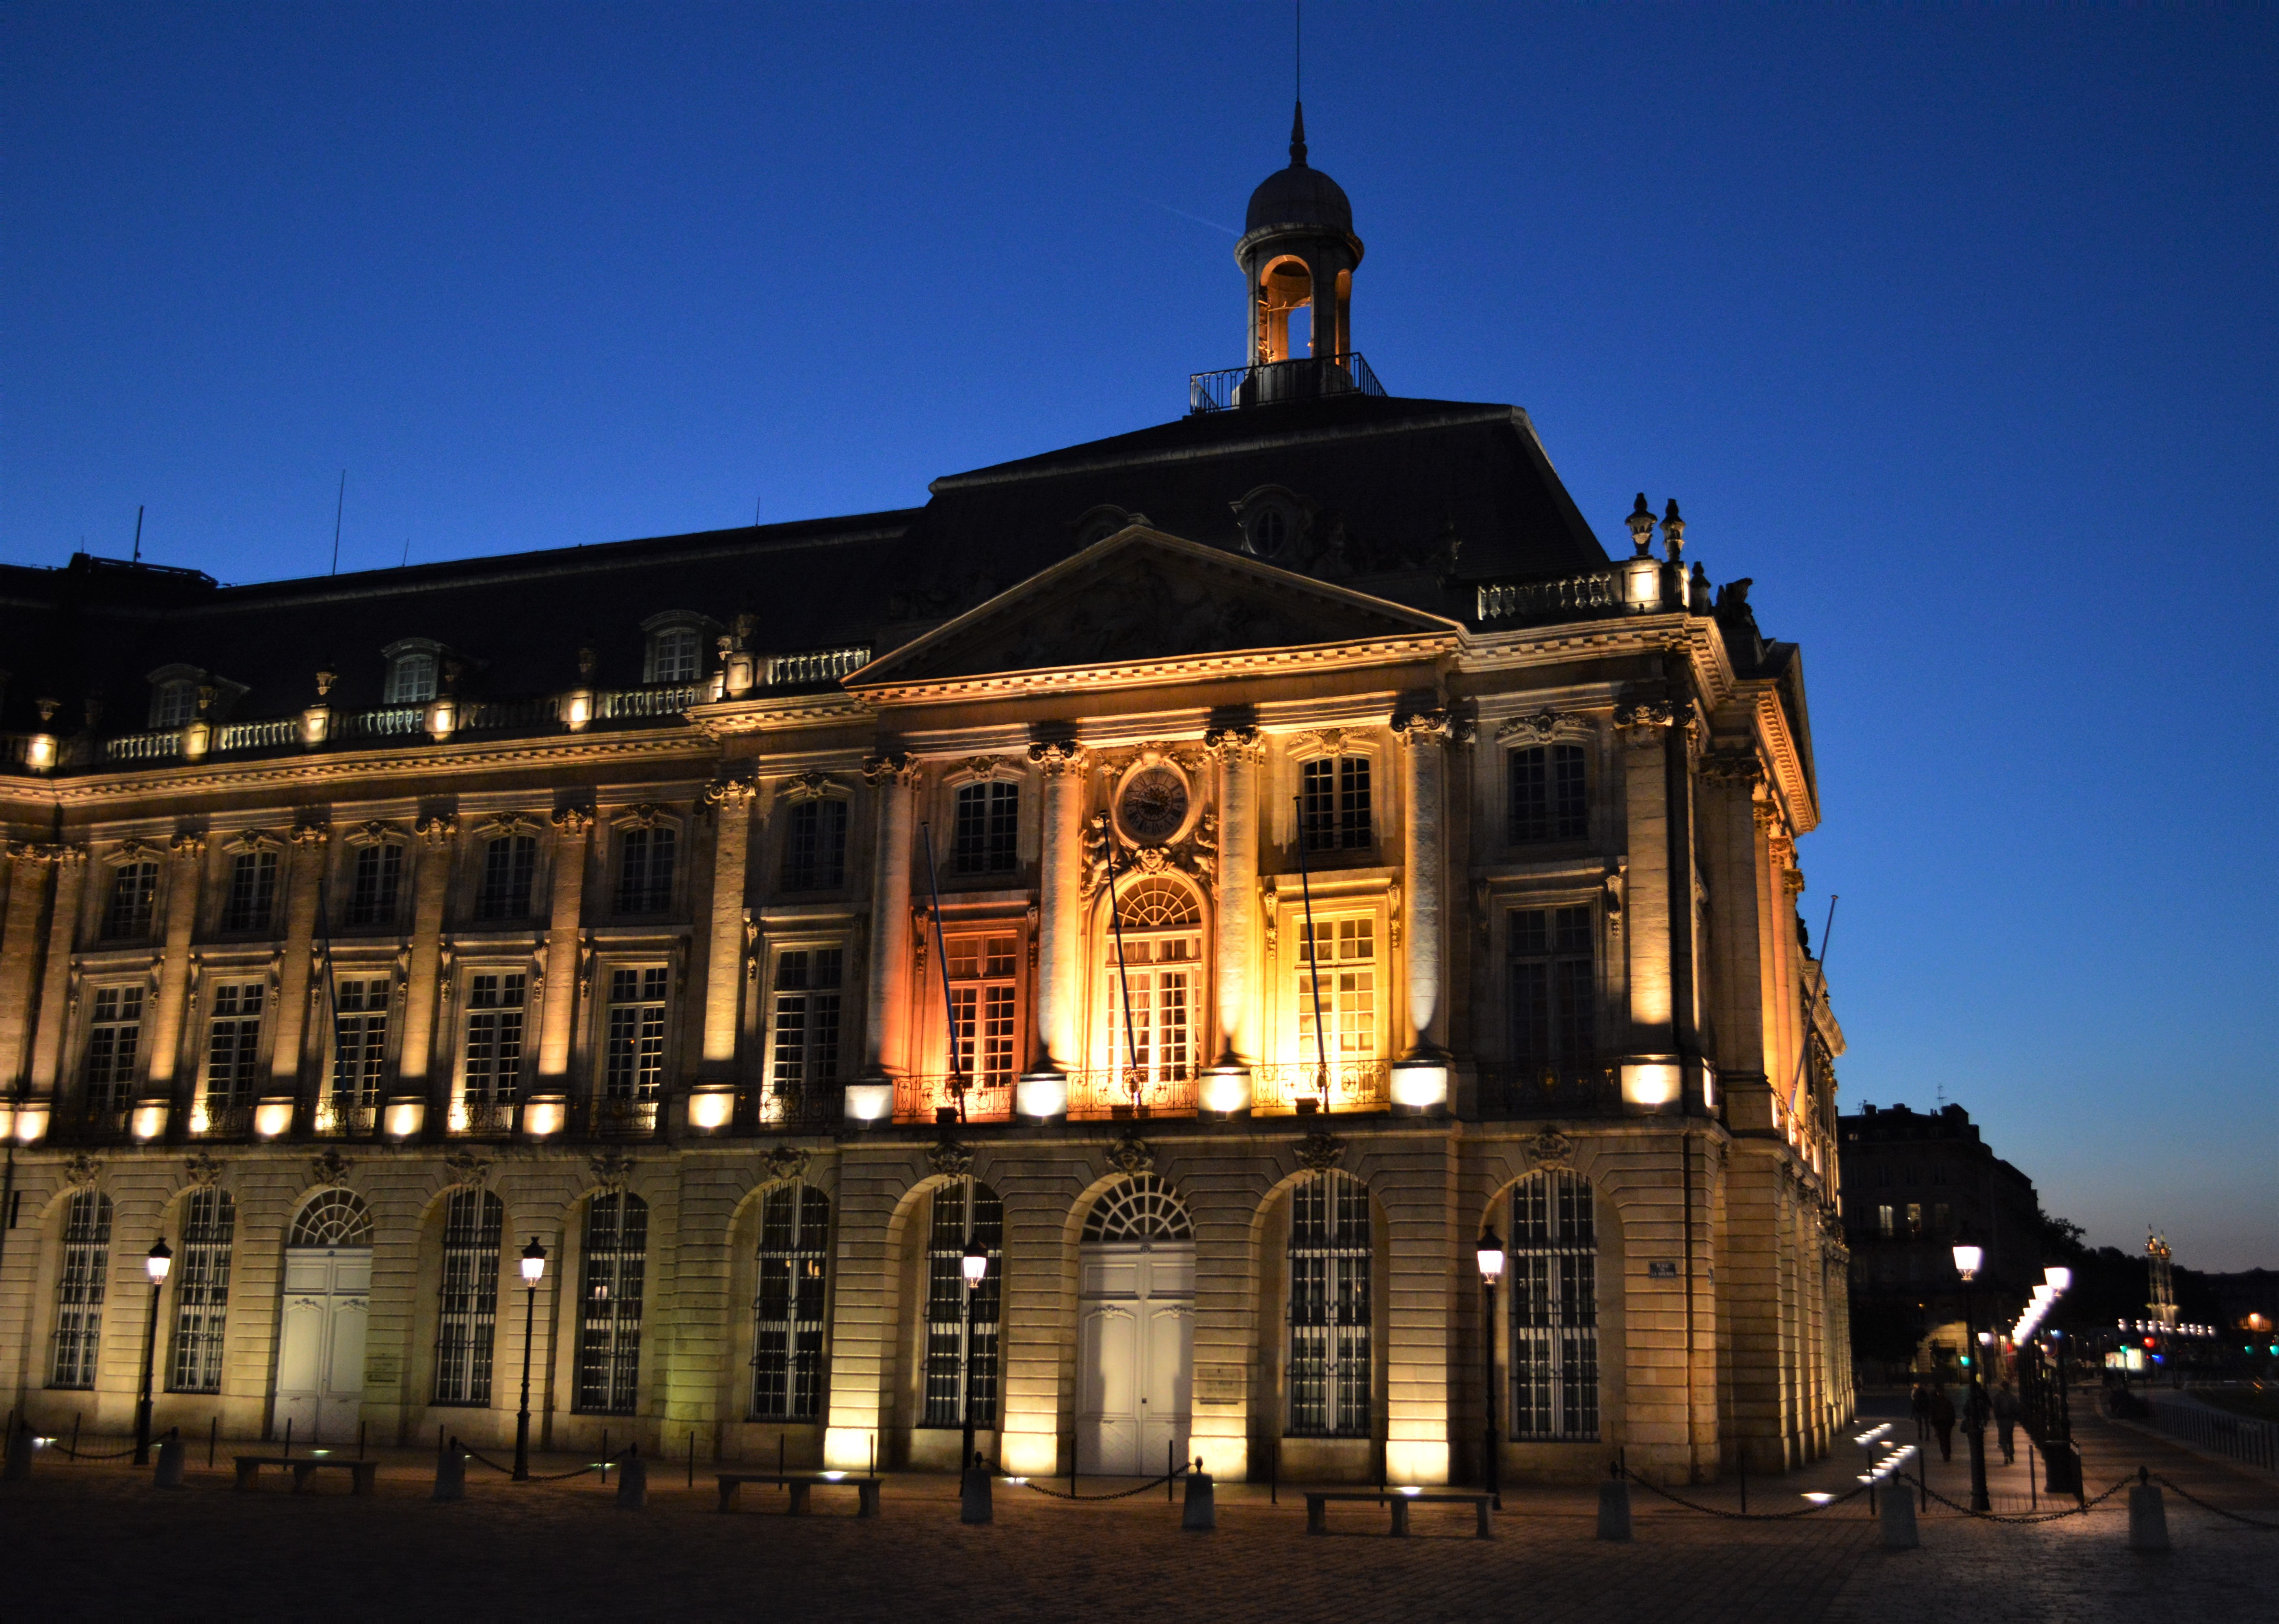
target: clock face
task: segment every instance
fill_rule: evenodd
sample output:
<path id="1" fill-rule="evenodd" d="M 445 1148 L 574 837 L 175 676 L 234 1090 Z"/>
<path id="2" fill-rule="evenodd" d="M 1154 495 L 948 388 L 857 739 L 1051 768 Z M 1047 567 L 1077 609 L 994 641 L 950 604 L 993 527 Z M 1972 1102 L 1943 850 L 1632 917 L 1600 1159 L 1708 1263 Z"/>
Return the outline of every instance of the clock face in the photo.
<path id="1" fill-rule="evenodd" d="M 1138 843 L 1159 843 L 1170 838 L 1186 823 L 1189 805 L 1187 787 L 1183 778 L 1173 769 L 1160 765 L 1143 768 L 1125 782 L 1117 802 L 1117 817 L 1125 832 Z"/>

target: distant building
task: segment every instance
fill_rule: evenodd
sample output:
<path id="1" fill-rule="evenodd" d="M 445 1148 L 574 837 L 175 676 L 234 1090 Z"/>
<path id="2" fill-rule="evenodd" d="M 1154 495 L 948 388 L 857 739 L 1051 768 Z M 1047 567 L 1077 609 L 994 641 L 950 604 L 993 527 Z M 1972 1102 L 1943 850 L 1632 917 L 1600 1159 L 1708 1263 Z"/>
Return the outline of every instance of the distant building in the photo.
<path id="1" fill-rule="evenodd" d="M 1981 1329 L 2008 1324 L 2043 1276 L 2043 1245 L 2037 1191 L 2028 1176 L 1994 1153 L 1960 1104 L 1924 1115 L 1902 1105 L 1882 1108 L 1864 1104 L 1858 1115 L 1838 1117 L 1838 1148 L 1854 1313 L 1907 1302 L 1922 1311 L 1925 1327 L 1915 1365 L 1955 1367 L 1966 1344 L 1965 1316 L 1970 1304 L 1954 1267 L 1951 1248 L 1964 1239 L 1976 1243 L 1985 1254 L 1974 1290 L 1976 1324 Z"/>

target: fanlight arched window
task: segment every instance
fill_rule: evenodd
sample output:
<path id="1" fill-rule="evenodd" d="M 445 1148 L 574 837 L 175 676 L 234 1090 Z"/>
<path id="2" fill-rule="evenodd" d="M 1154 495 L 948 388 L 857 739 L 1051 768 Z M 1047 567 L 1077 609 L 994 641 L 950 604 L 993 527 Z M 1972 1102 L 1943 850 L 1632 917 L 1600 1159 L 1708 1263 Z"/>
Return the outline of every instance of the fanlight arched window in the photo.
<path id="1" fill-rule="evenodd" d="M 1107 946 L 1107 987 L 1103 1003 L 1109 1025 L 1107 1047 L 1116 1087 L 1137 1105 L 1172 1105 L 1163 1090 L 1193 1077 L 1196 1061 L 1192 1015 L 1201 992 L 1201 917 L 1194 895 L 1186 885 L 1163 876 L 1147 876 L 1118 887 L 1116 913 Z"/>
<path id="2" fill-rule="evenodd" d="M 1190 928 L 1200 927 L 1201 913 L 1193 892 L 1178 882 L 1161 877 L 1147 877 L 1118 886 L 1117 923 L 1124 931 Z"/>
<path id="3" fill-rule="evenodd" d="M 451 1192 L 446 1214 L 440 1283 L 434 1402 L 439 1405 L 482 1406 L 489 1404 L 504 1220 L 503 1201 L 495 1193 L 464 1186 Z"/>
<path id="4" fill-rule="evenodd" d="M 1184 1202 L 1166 1182 L 1152 1173 L 1129 1176 L 1101 1194 L 1087 1217 L 1081 1239 L 1087 1244 L 1116 1244 L 1193 1241 L 1193 1222 Z"/>
<path id="5" fill-rule="evenodd" d="M 324 1191 L 303 1208 L 293 1222 L 287 1242 L 289 1247 L 334 1248 L 370 1246 L 372 1242 L 372 1225 L 369 1210 L 359 1198 L 349 1191 L 334 1188 Z"/>
<path id="6" fill-rule="evenodd" d="M 1511 1337 L 1511 1435 L 1517 1440 L 1590 1441 L 1599 1436 L 1599 1390 L 1594 1199 L 1589 1183 L 1570 1170 L 1546 1170 L 1523 1178 L 1512 1189 L 1509 1229 Z"/>

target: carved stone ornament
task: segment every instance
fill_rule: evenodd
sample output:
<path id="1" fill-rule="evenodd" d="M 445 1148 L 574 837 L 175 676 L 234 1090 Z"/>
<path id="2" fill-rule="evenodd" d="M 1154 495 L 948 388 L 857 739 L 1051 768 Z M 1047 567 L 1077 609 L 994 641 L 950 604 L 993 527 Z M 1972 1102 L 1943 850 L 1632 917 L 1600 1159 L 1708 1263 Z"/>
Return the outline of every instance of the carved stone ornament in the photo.
<path id="1" fill-rule="evenodd" d="M 1555 1130 L 1546 1129 L 1526 1143 L 1525 1149 L 1530 1162 L 1536 1170 L 1570 1168 L 1575 1148 L 1573 1141 Z"/>
<path id="2" fill-rule="evenodd" d="M 653 803 L 642 802 L 620 812 L 613 821 L 617 827 L 648 830 L 673 821 L 665 810 Z"/>
<path id="3" fill-rule="evenodd" d="M 430 846 L 440 846 L 455 838 L 459 831 L 459 822 L 456 814 L 446 813 L 423 816 L 414 823 L 414 832 Z"/>
<path id="4" fill-rule="evenodd" d="M 1498 724 L 1494 737 L 1500 742 L 1524 747 L 1564 739 L 1586 739 L 1592 731 L 1589 720 L 1578 713 L 1557 711 L 1547 708 L 1533 715 L 1508 717 Z"/>
<path id="5" fill-rule="evenodd" d="M 272 833 L 264 830 L 248 829 L 238 832 L 225 840 L 223 848 L 234 854 L 281 849 L 285 843 Z"/>
<path id="6" fill-rule="evenodd" d="M 702 803 L 710 806 L 748 806 L 757 795 L 757 783 L 750 778 L 737 776 L 724 776 L 707 783 L 702 793 Z"/>
<path id="7" fill-rule="evenodd" d="M 995 755 L 979 755 L 966 759 L 957 764 L 956 771 L 976 779 L 994 778 L 1001 770 L 1017 771 L 1017 764 L 1010 757 Z"/>
<path id="8" fill-rule="evenodd" d="M 158 854 L 157 849 L 142 840 L 130 838 L 121 842 L 117 853 L 118 860 L 123 862 L 134 862 L 155 859 Z"/>
<path id="9" fill-rule="evenodd" d="M 1787 895 L 1793 897 L 1802 894 L 1807 888 L 1806 877 L 1800 869 L 1791 867 L 1784 871 L 1782 877 L 1784 891 Z"/>
<path id="10" fill-rule="evenodd" d="M 311 1176 L 317 1184 L 322 1186 L 338 1186 L 344 1184 L 354 1164 L 350 1159 L 341 1155 L 338 1150 L 328 1147 L 311 1159 Z"/>
<path id="11" fill-rule="evenodd" d="M 521 812 L 510 811 L 494 814 L 485 821 L 486 832 L 497 835 L 536 834 L 539 823 L 530 815 Z"/>
<path id="12" fill-rule="evenodd" d="M 101 1171 L 103 1164 L 100 1161 L 91 1158 L 84 1151 L 73 1153 L 63 1165 L 62 1171 L 65 1183 L 77 1188 L 92 1184 Z"/>
<path id="13" fill-rule="evenodd" d="M 1128 1176 L 1135 1176 L 1153 1170 L 1156 1161 L 1155 1150 L 1135 1133 L 1128 1134 L 1113 1144 L 1106 1151 L 1106 1159 L 1110 1166 Z"/>
<path id="14" fill-rule="evenodd" d="M 1340 750 L 1346 741 L 1347 732 L 1343 728 L 1327 727 L 1301 732 L 1297 736 L 1299 742 L 1314 746 L 1323 752 L 1333 754 Z"/>
<path id="15" fill-rule="evenodd" d="M 1208 730 L 1204 735 L 1203 743 L 1206 753 L 1216 760 L 1259 762 L 1264 760 L 1265 749 L 1261 732 L 1255 725 Z"/>
<path id="16" fill-rule="evenodd" d="M 1084 770 L 1087 754 L 1086 747 L 1073 740 L 1047 740 L 1032 743 L 1028 749 L 1028 757 L 1044 777 L 1050 778 Z"/>
<path id="17" fill-rule="evenodd" d="M 1617 706 L 1614 713 L 1615 725 L 1622 730 L 1668 728 L 1676 721 L 1676 709 L 1667 701 L 1647 701 Z"/>
<path id="18" fill-rule="evenodd" d="M 1446 744 L 1451 736 L 1451 725 L 1448 711 L 1439 709 L 1397 714 L 1393 717 L 1392 729 L 1406 744 Z"/>
<path id="19" fill-rule="evenodd" d="M 1324 1171 L 1338 1168 L 1341 1163 L 1347 1147 L 1346 1141 L 1324 1130 L 1316 1130 L 1306 1135 L 1297 1145 L 1295 1154 L 1300 1167 L 1309 1171 Z"/>
<path id="20" fill-rule="evenodd" d="M 218 1159 L 200 1151 L 187 1157 L 185 1165 L 188 1176 L 193 1184 L 201 1187 L 210 1187 L 216 1184 L 223 1169 L 223 1165 Z"/>
<path id="21" fill-rule="evenodd" d="M 554 812 L 549 819 L 553 827 L 562 837 L 572 838 L 585 834 L 593 826 L 594 816 L 589 810 L 577 807 L 564 807 Z"/>
<path id="22" fill-rule="evenodd" d="M 294 845 L 304 846 L 323 845 L 330 839 L 331 831 L 328 824 L 315 821 L 297 823 L 290 831 L 289 839 Z"/>
<path id="23" fill-rule="evenodd" d="M 928 1165 L 934 1174 L 949 1177 L 963 1176 L 969 1173 L 973 1161 L 972 1151 L 951 1138 L 944 1138 L 928 1148 L 926 1159 Z"/>
<path id="24" fill-rule="evenodd" d="M 1754 749 L 1744 748 L 1711 751 L 1703 756 L 1700 765 L 1700 775 L 1706 782 L 1750 785 L 1764 777 L 1761 764 Z"/>
<path id="25" fill-rule="evenodd" d="M 492 1164 L 488 1160 L 470 1150 L 460 1149 L 444 1157 L 445 1166 L 450 1169 L 457 1182 L 462 1184 L 478 1187 L 484 1185 L 491 1171 Z"/>
<path id="26" fill-rule="evenodd" d="M 170 850 L 178 856 L 195 859 L 203 854 L 207 839 L 203 833 L 187 831 L 175 834 L 169 842 Z"/>
<path id="27" fill-rule="evenodd" d="M 876 786 L 895 782 L 906 787 L 915 783 L 918 770 L 916 757 L 905 752 L 882 754 L 866 758 L 862 764 L 862 771 L 868 781 Z"/>
<path id="28" fill-rule="evenodd" d="M 771 1179 L 778 1181 L 797 1180 L 804 1176 L 810 1160 L 810 1152 L 803 1148 L 792 1146 L 773 1146 L 762 1156 L 762 1163 Z"/>
<path id="29" fill-rule="evenodd" d="M 788 775 L 781 781 L 777 791 L 779 799 L 794 800 L 821 796 L 834 787 L 835 780 L 829 775 L 817 770 Z"/>
<path id="30" fill-rule="evenodd" d="M 634 1158 L 628 1153 L 615 1150 L 603 1150 L 589 1159 L 589 1167 L 595 1180 L 606 1190 L 623 1191 L 628 1183 L 635 1165 Z"/>

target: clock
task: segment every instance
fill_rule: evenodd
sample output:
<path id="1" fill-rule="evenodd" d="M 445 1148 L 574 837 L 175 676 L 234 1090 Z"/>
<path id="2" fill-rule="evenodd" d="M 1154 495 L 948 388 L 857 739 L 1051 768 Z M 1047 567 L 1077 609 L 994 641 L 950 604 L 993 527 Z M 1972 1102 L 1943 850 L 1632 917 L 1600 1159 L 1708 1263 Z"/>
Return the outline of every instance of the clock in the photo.
<path id="1" fill-rule="evenodd" d="M 1189 809 L 1188 789 L 1184 777 L 1170 766 L 1155 764 L 1142 767 L 1125 779 L 1116 801 L 1117 820 L 1125 834 L 1138 845 L 1161 845 L 1171 838 L 1186 824 Z"/>

